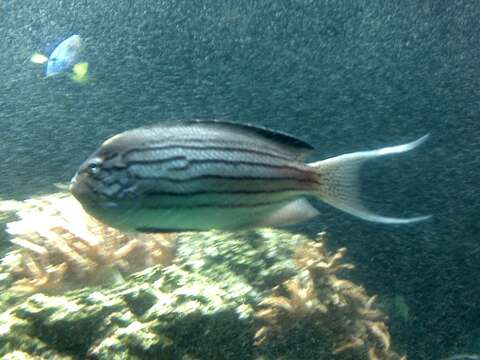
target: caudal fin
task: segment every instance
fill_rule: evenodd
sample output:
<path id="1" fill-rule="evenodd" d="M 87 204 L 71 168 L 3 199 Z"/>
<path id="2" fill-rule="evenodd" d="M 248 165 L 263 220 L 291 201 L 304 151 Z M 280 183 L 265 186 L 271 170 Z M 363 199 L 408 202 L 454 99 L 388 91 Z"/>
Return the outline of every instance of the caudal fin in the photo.
<path id="1" fill-rule="evenodd" d="M 413 149 L 425 142 L 429 135 L 428 134 L 412 142 L 396 146 L 382 148 L 377 150 L 356 152 L 342 155 L 309 164 L 309 166 L 314 167 L 320 175 L 320 186 L 317 194 L 320 199 L 339 209 L 363 219 L 370 221 L 391 224 L 406 224 L 421 221 L 430 218 L 430 216 L 422 216 L 410 218 L 403 218 L 387 217 L 375 214 L 363 206 L 359 197 L 359 188 L 358 181 L 359 171 L 364 162 L 383 156 L 403 153 Z"/>
<path id="2" fill-rule="evenodd" d="M 30 58 L 30 62 L 37 64 L 43 64 L 48 61 L 48 59 L 45 55 L 38 53 L 34 53 Z"/>

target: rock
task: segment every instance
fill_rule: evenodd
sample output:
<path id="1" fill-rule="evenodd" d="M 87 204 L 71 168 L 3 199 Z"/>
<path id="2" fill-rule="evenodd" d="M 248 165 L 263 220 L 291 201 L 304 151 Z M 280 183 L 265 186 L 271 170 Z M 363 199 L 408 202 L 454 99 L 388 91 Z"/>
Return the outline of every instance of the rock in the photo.
<path id="1" fill-rule="evenodd" d="M 22 297 L 12 292 L 8 274 L 0 274 L 0 283 L 3 287 L 0 298 L 0 356 L 13 358 L 60 359 L 151 359 L 194 360 L 247 359 L 258 360 L 318 358 L 317 354 L 326 354 L 336 359 L 353 359 L 351 349 L 372 359 L 397 360 L 401 358 L 390 350 L 390 337 L 382 321 L 383 315 L 372 308 L 374 297 L 368 297 L 362 288 L 346 280 L 339 279 L 336 273 L 353 268 L 348 264 L 341 264 L 345 248 L 331 254 L 326 251 L 321 237 L 319 242 L 280 230 L 263 229 L 231 233 L 215 231 L 179 234 L 176 238 L 176 257 L 170 266 L 157 265 L 125 277 L 124 281 L 83 288 L 53 296 L 40 293 Z M 299 335 L 309 334 L 304 343 L 298 343 Z M 292 327 L 289 318 L 302 320 Z M 320 312 L 322 323 L 321 327 L 315 318 Z M 288 340 L 290 328 L 297 334 Z M 282 344 L 292 343 L 296 346 L 277 346 L 278 341 Z M 282 315 L 284 305 L 288 307 L 288 314 Z M 301 280 L 307 272 L 312 272 L 306 280 Z M 329 334 L 325 338 L 319 339 L 317 334 Z"/>
<path id="2" fill-rule="evenodd" d="M 2 299 L 9 299 L 9 305 L 0 305 L 3 312 L 0 316 L 0 355 L 6 356 L 16 350 L 19 356 L 55 357 L 64 358 L 129 359 L 159 358 L 166 359 L 199 359 L 252 358 L 255 349 L 253 345 L 254 325 L 254 307 L 275 284 L 286 279 L 296 273 L 292 259 L 292 248 L 302 237 L 279 231 L 261 230 L 256 232 L 228 233 L 216 232 L 179 234 L 177 241 L 177 260 L 169 267 L 155 266 L 134 274 L 126 278 L 124 283 L 86 288 L 54 296 L 39 293 L 21 298 L 17 294 L 7 295 L 9 289 L 4 289 Z"/>

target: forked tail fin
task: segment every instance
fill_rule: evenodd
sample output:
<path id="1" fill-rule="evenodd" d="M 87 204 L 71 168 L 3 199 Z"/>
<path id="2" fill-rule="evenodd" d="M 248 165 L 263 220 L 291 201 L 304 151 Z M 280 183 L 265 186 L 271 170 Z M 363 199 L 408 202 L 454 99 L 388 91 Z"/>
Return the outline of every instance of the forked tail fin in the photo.
<path id="1" fill-rule="evenodd" d="M 34 53 L 30 58 L 30 62 L 37 64 L 43 64 L 48 61 L 48 57 L 45 56 L 45 55 L 38 53 Z"/>
<path id="2" fill-rule="evenodd" d="M 375 214 L 363 206 L 359 197 L 359 190 L 358 181 L 359 171 L 364 162 L 383 156 L 402 153 L 412 150 L 424 142 L 425 142 L 429 135 L 428 134 L 410 143 L 368 151 L 364 151 L 346 154 L 308 164 L 312 167 L 320 174 L 320 184 L 317 195 L 320 199 L 337 208 L 360 218 L 370 221 L 391 224 L 404 224 L 416 222 L 428 219 L 431 216 L 422 216 L 410 218 L 403 218 L 387 217 Z"/>

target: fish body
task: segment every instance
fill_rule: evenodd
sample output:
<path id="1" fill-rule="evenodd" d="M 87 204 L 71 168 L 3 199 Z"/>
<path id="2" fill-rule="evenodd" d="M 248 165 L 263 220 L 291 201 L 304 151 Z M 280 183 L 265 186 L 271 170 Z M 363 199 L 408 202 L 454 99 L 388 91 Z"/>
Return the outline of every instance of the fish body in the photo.
<path id="1" fill-rule="evenodd" d="M 276 226 L 298 223 L 318 215 L 318 211 L 309 204 L 305 197 L 314 196 L 343 210 L 368 220 L 390 223 L 407 223 L 421 220 L 427 217 L 404 219 L 383 217 L 370 212 L 360 204 L 354 184 L 358 168 L 363 161 L 376 157 L 410 150 L 422 142 L 424 138 L 408 144 L 378 150 L 349 154 L 310 164 L 305 163 L 305 157 L 314 150 L 309 144 L 285 134 L 254 126 L 215 121 L 186 121 L 139 128 L 124 132 L 109 139 L 81 165 L 70 185 L 71 191 L 88 213 L 110 226 L 127 231 L 157 232 L 194 231 L 213 229 L 231 230 L 267 226 Z"/>
<path id="2" fill-rule="evenodd" d="M 48 77 L 64 72 L 73 68 L 74 64 L 77 63 L 80 52 L 82 42 L 80 35 L 72 35 L 66 39 L 61 42 L 53 51 L 50 55 L 48 59 L 46 71 L 46 76 Z"/>
<path id="3" fill-rule="evenodd" d="M 82 82 L 84 81 L 88 71 L 88 63 L 84 62 L 79 62 L 79 60 L 82 48 L 82 38 L 77 34 L 69 37 L 61 42 L 52 52 L 49 57 L 36 53 L 31 57 L 30 61 L 39 64 L 47 63 L 45 72 L 45 76 L 48 77 L 71 71 L 73 81 Z"/>

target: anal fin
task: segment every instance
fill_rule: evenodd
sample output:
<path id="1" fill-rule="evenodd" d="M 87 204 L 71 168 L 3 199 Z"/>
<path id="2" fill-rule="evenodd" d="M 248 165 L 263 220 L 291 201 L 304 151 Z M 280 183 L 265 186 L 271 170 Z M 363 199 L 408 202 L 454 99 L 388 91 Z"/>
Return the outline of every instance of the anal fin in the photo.
<path id="1" fill-rule="evenodd" d="M 320 213 L 304 198 L 300 198 L 292 201 L 279 208 L 268 214 L 259 221 L 255 226 L 260 227 L 274 227 L 299 223 L 305 221 L 314 217 Z"/>

